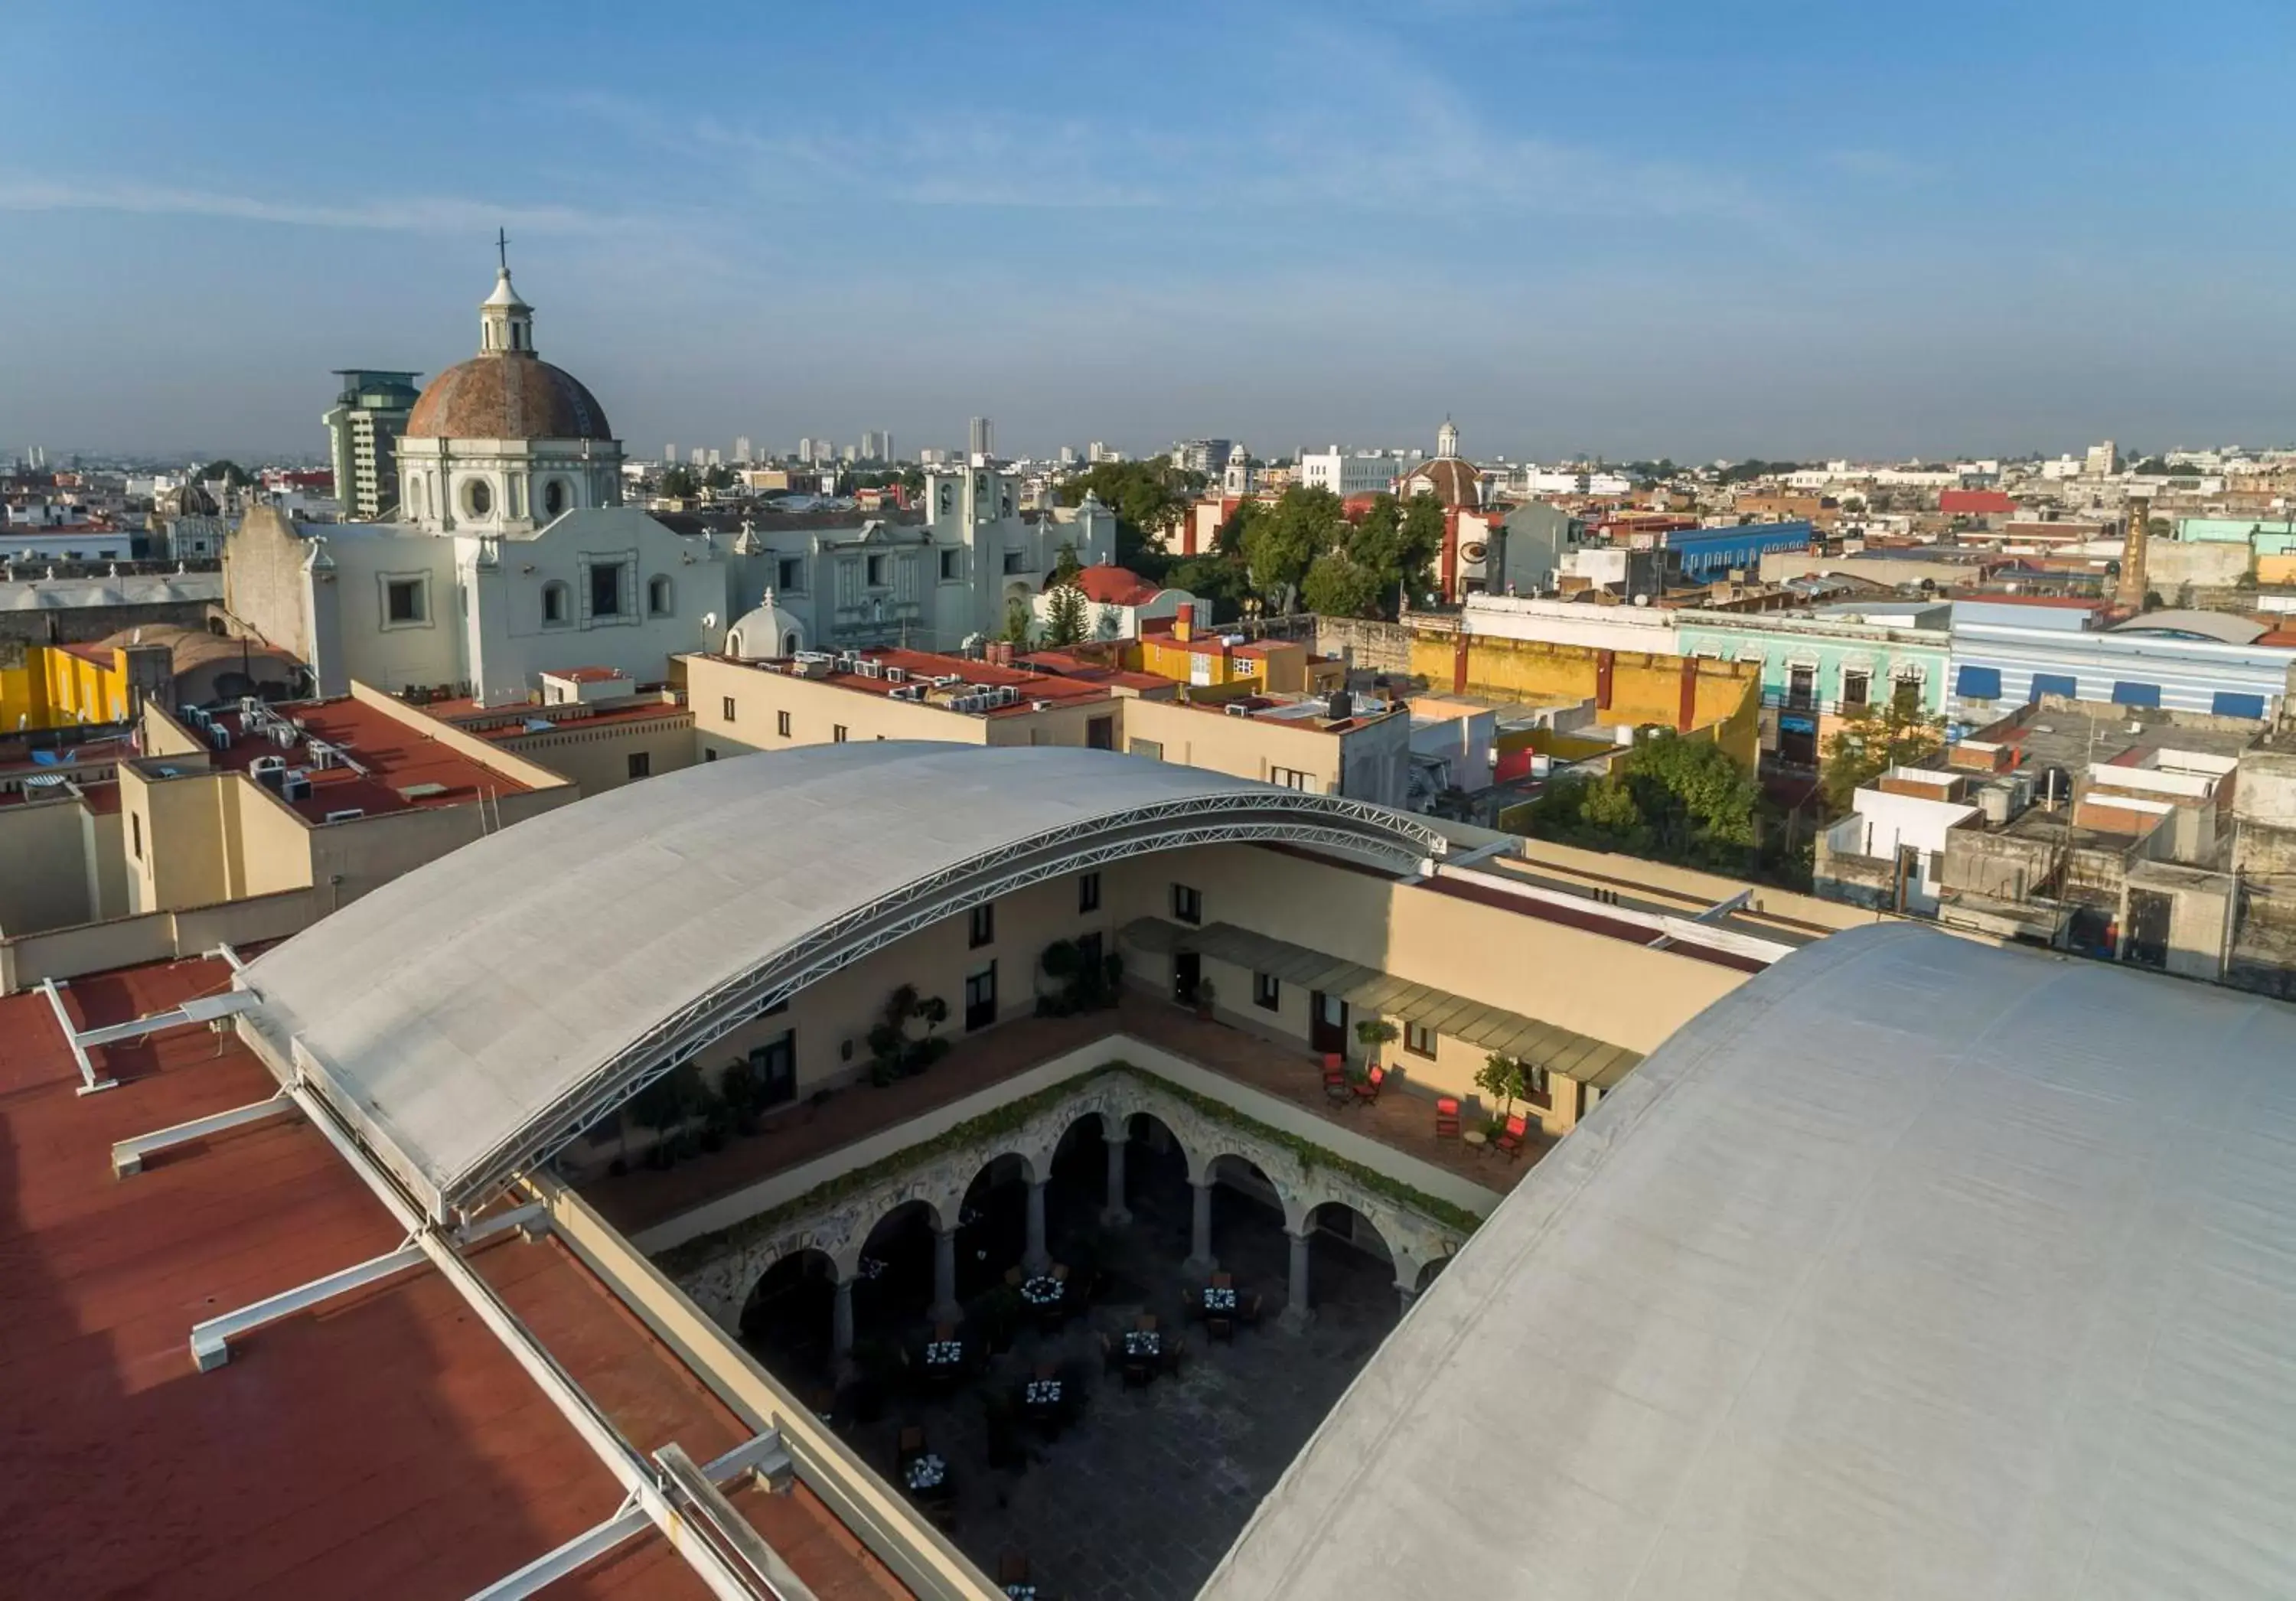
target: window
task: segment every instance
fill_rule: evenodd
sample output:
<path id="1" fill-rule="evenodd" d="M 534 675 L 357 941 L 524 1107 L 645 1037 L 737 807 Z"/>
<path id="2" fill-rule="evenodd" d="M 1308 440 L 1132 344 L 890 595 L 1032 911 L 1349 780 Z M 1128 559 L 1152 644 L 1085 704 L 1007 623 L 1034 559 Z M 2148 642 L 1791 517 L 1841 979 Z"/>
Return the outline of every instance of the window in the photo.
<path id="1" fill-rule="evenodd" d="M 786 710 L 781 710 L 776 713 L 776 730 L 779 736 L 786 738 L 791 735 L 791 714 Z"/>
<path id="2" fill-rule="evenodd" d="M 2116 681 L 2112 686 L 2112 698 L 2113 703 L 2138 707 L 2159 707 L 2161 690 L 2157 684 L 2132 681 Z"/>
<path id="3" fill-rule="evenodd" d="M 1425 1025 L 1417 1023 L 1406 1023 L 1404 1031 L 1404 1047 L 1407 1053 L 1431 1060 L 1436 1056 L 1438 1035 L 1436 1030 Z"/>
<path id="4" fill-rule="evenodd" d="M 1844 669 L 1841 677 L 1841 702 L 1843 707 L 1863 707 L 1869 703 L 1871 675 L 1867 671 Z"/>
<path id="5" fill-rule="evenodd" d="M 721 698 L 721 711 L 722 720 L 730 724 L 737 720 L 736 698 L 729 695 Z M 786 713 L 783 718 L 786 721 Z"/>
<path id="6" fill-rule="evenodd" d="M 142 860 L 144 856 L 143 837 L 143 830 L 140 814 L 131 814 L 132 848 L 135 859 Z"/>
<path id="7" fill-rule="evenodd" d="M 1198 925 L 1201 921 L 1201 900 L 1200 891 L 1194 888 L 1175 883 L 1171 887 L 1172 915 L 1177 921 Z"/>
<path id="8" fill-rule="evenodd" d="M 1087 724 L 1087 748 L 1095 750 L 1113 751 L 1114 720 L 1112 715 L 1091 718 Z"/>
<path id="9" fill-rule="evenodd" d="M 1899 675 L 1892 682 L 1892 702 L 1894 709 L 1900 712 L 1909 713 L 1920 710 L 1923 683 L 1919 677 Z"/>
<path id="10" fill-rule="evenodd" d="M 995 937 L 995 907 L 993 902 L 974 907 L 969 915 L 969 948 L 979 948 L 993 943 Z"/>
<path id="11" fill-rule="evenodd" d="M 1957 677 L 1956 692 L 1962 698 L 1988 701 L 1998 698 L 2001 692 L 2000 673 L 1997 668 L 1965 664 L 1960 667 Z"/>
<path id="12" fill-rule="evenodd" d="M 705 763 L 716 761 L 718 758 L 718 751 L 713 747 L 704 747 L 703 757 Z"/>
<path id="13" fill-rule="evenodd" d="M 1280 1008 L 1280 981 L 1275 975 L 1256 972 L 1252 974 L 1254 1004 L 1261 1008 L 1275 1011 Z"/>
<path id="14" fill-rule="evenodd" d="M 940 580 L 944 582 L 958 581 L 962 577 L 961 566 L 962 557 L 961 548 L 943 548 L 939 554 Z"/>
<path id="15" fill-rule="evenodd" d="M 542 592 L 543 622 L 546 626 L 563 626 L 569 620 L 570 589 L 564 582 L 553 581 L 544 585 Z"/>
<path id="16" fill-rule="evenodd" d="M 1128 753 L 1160 761 L 1163 759 L 1163 747 L 1160 742 L 1139 738 L 1134 738 L 1128 743 Z"/>
<path id="17" fill-rule="evenodd" d="M 651 776 L 651 752 L 637 751 L 628 754 L 627 764 L 627 776 L 632 780 L 642 779 Z"/>
<path id="18" fill-rule="evenodd" d="M 673 595 L 671 581 L 667 576 L 657 575 L 648 579 L 647 593 L 647 608 L 649 616 L 659 618 L 670 617 L 674 612 Z"/>
<path id="19" fill-rule="evenodd" d="M 466 513 L 472 517 L 485 517 L 490 513 L 492 507 L 492 496 L 490 487 L 484 480 L 473 479 L 466 481 L 463 493 L 463 503 Z"/>
<path id="20" fill-rule="evenodd" d="M 781 558 L 776 564 L 777 588 L 785 592 L 802 593 L 805 588 L 802 560 L 796 558 Z"/>
<path id="21" fill-rule="evenodd" d="M 832 729 L 832 743 L 841 743 L 848 742 L 848 727 L 843 725 L 833 725 Z"/>
<path id="22" fill-rule="evenodd" d="M 392 626 L 414 625 L 425 620 L 425 584 L 421 579 L 394 579 L 386 581 L 386 621 Z"/>
<path id="23" fill-rule="evenodd" d="M 1099 911 L 1101 905 L 1101 874 L 1095 871 L 1080 874 L 1078 878 L 1078 914 L 1083 915 Z"/>
<path id="24" fill-rule="evenodd" d="M 548 481 L 544 489 L 543 502 L 544 509 L 546 515 L 554 518 L 562 513 L 566 505 L 566 489 L 562 481 L 554 479 Z"/>
<path id="25" fill-rule="evenodd" d="M 866 558 L 866 585 L 872 588 L 888 587 L 888 558 L 881 554 L 872 554 Z"/>
<path id="26" fill-rule="evenodd" d="M 587 574 L 590 613 L 594 618 L 611 618 L 623 615 L 622 568 L 619 563 L 602 562 L 589 565 Z"/>
<path id="27" fill-rule="evenodd" d="M 1281 767 L 1271 767 L 1268 781 L 1276 785 L 1307 792 L 1317 792 L 1314 776 L 1304 771 Z"/>
<path id="28" fill-rule="evenodd" d="M 1020 575 L 1026 572 L 1026 553 L 1019 549 L 1008 548 L 1003 552 L 1002 562 L 1003 571 L 1005 575 Z"/>

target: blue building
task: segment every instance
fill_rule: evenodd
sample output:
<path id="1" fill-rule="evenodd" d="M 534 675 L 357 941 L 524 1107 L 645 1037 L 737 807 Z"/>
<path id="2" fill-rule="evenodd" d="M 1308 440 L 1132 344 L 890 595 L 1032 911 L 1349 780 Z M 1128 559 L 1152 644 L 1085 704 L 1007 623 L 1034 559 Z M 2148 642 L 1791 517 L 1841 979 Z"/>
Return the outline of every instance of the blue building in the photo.
<path id="1" fill-rule="evenodd" d="M 2281 708 L 2296 649 L 2256 642 L 2259 626 L 2221 614 L 2148 612 L 2112 629 L 2094 628 L 2096 613 L 2071 603 L 2052 610 L 1974 602 L 1955 603 L 1948 717 L 1964 728 L 1980 727 L 2048 694 L 2094 702 L 2245 718 L 2273 718 Z"/>
<path id="2" fill-rule="evenodd" d="M 1702 583 L 1723 579 L 1733 570 L 1742 570 L 1751 576 L 1758 573 L 1764 553 L 1809 549 L 1815 538 L 1812 524 L 1806 520 L 1733 527 L 1669 530 L 1658 537 L 1662 547 L 1672 553 L 1684 579 Z"/>

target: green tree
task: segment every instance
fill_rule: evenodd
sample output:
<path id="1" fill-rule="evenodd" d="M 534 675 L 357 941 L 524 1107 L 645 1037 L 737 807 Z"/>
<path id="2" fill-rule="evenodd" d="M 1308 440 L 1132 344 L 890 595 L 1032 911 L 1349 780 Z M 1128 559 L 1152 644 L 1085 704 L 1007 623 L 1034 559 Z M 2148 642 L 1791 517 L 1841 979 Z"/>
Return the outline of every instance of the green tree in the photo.
<path id="1" fill-rule="evenodd" d="M 231 489 L 245 488 L 251 480 L 249 472 L 229 459 L 223 459 L 207 464 L 197 471 L 200 481 L 213 482 L 219 480 Z"/>
<path id="2" fill-rule="evenodd" d="M 659 492 L 666 498 L 691 498 L 696 492 L 697 487 L 694 476 L 689 469 L 680 466 L 671 466 L 664 472 L 659 482 Z"/>
<path id="3" fill-rule="evenodd" d="M 1326 617 L 1368 617 L 1379 614 L 1384 596 L 1380 574 L 1360 564 L 1343 551 L 1332 551 L 1317 557 L 1308 570 L 1300 587 L 1302 604 L 1308 611 Z"/>
<path id="4" fill-rule="evenodd" d="M 1165 584 L 1211 602 L 1215 623 L 1231 621 L 1242 615 L 1242 603 L 1250 591 L 1248 568 L 1240 554 L 1199 556 L 1183 561 L 1166 574 Z"/>
<path id="5" fill-rule="evenodd" d="M 1896 766 L 1916 764 L 1943 746 L 1943 721 L 1923 714 L 1915 697 L 1894 695 L 1883 704 L 1850 707 L 1842 712 L 1842 726 L 1824 741 L 1821 769 L 1821 788 L 1829 805 L 1838 812 L 1852 808 L 1856 792 Z"/>
<path id="6" fill-rule="evenodd" d="M 1242 531 L 1241 543 L 1253 590 L 1261 597 L 1272 615 L 1289 611 L 1316 559 L 1332 548 L 1346 530 L 1339 497 L 1327 489 L 1293 486 Z"/>
<path id="7" fill-rule="evenodd" d="M 1054 647 L 1067 647 L 1084 640 L 1088 626 L 1086 599 L 1082 591 L 1071 584 L 1058 584 L 1046 590 L 1046 642 Z"/>
<path id="8" fill-rule="evenodd" d="M 1434 587 L 1434 565 L 1441 552 L 1446 536 L 1446 513 L 1431 496 L 1414 497 L 1404 513 L 1401 535 L 1390 594 L 1399 585 L 1414 597 L 1423 596 Z"/>
<path id="9" fill-rule="evenodd" d="M 1054 585 L 1073 586 L 1083 567 L 1072 541 L 1064 541 L 1059 548 L 1052 580 Z"/>
<path id="10" fill-rule="evenodd" d="M 1667 729 L 1645 729 L 1635 748 L 1600 779 L 1567 777 L 1552 784 L 1532 809 L 1532 831 L 1538 835 L 1595 848 L 1742 871 L 1756 844 L 1760 791 L 1724 750 L 1710 741 L 1687 738 Z"/>
<path id="11" fill-rule="evenodd" d="M 1000 637 L 1012 644 L 1025 646 L 1031 643 L 1033 622 L 1031 609 L 1026 601 L 1017 597 L 1008 602 L 1005 626 Z"/>
<path id="12" fill-rule="evenodd" d="M 1527 1093 L 1527 1074 L 1523 1063 L 1510 1056 L 1495 1053 L 1487 1056 L 1486 1063 L 1474 1075 L 1474 1085 L 1488 1098 L 1501 1104 L 1502 1109 L 1497 1115 L 1502 1119 L 1511 1114 L 1517 1101 L 1524 1098 Z"/>
<path id="13" fill-rule="evenodd" d="M 1078 505 L 1090 494 L 1105 505 L 1117 518 L 1117 562 L 1152 579 L 1160 578 L 1168 563 L 1168 538 L 1179 522 L 1190 500 L 1206 487 L 1205 476 L 1177 467 L 1167 456 L 1143 462 L 1098 463 L 1062 482 L 1058 490 L 1062 505 Z"/>
<path id="14" fill-rule="evenodd" d="M 731 488 L 734 480 L 732 470 L 722 464 L 708 468 L 702 481 L 704 488 L 713 490 L 724 490 Z"/>

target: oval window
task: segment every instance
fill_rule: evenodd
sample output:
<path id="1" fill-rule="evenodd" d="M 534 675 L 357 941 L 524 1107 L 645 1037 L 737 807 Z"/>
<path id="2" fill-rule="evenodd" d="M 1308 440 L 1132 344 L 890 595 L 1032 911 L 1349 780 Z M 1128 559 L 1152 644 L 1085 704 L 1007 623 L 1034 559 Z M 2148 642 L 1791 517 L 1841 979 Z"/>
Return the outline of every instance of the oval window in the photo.
<path id="1" fill-rule="evenodd" d="M 564 511 L 566 496 L 563 482 L 554 480 L 546 484 L 544 494 L 544 509 L 546 515 L 555 518 Z"/>
<path id="2" fill-rule="evenodd" d="M 490 513 L 492 502 L 490 487 L 483 480 L 472 480 L 467 486 L 464 497 L 467 511 L 472 516 L 482 517 Z"/>

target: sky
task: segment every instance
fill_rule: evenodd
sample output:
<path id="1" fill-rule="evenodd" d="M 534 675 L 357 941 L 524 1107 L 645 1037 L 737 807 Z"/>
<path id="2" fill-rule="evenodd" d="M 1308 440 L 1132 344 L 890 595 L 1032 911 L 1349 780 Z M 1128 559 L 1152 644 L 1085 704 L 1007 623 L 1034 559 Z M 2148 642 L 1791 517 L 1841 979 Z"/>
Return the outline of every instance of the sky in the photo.
<path id="1" fill-rule="evenodd" d="M 1265 457 L 1337 443 L 1431 445 L 1447 414 L 1477 456 L 1890 457 L 2296 440 L 2296 170 L 2289 136 L 2296 10 L 2284 0 L 1416 0 L 692 5 L 148 4 L 11 0 L 4 29 L 11 103 L 0 144 L 0 455 L 20 447 L 317 454 L 335 367 L 440 369 L 472 353 L 500 226 L 543 353 L 587 382 L 632 452 L 890 429 L 901 448 L 963 443 L 967 416 L 988 415 L 1011 456 L 1101 440 L 1139 452 L 1193 436 L 1239 438 Z"/>

